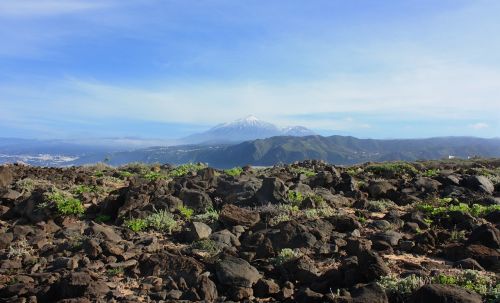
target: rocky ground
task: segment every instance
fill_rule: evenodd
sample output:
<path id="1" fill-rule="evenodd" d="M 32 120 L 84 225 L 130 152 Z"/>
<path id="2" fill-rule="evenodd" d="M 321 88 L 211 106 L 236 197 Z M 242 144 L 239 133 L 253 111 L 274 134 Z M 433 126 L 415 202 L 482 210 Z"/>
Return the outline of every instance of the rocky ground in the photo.
<path id="1" fill-rule="evenodd" d="M 500 302 L 499 272 L 500 268 L 500 160 L 473 160 L 469 161 L 438 161 L 411 163 L 372 163 L 351 167 L 336 167 L 315 160 L 263 169 L 247 167 L 221 171 L 199 165 L 185 165 L 175 168 L 165 165 L 148 166 L 135 164 L 115 169 L 104 165 L 67 168 L 44 168 L 19 165 L 0 166 L 0 301 L 9 302 L 232 302 Z"/>

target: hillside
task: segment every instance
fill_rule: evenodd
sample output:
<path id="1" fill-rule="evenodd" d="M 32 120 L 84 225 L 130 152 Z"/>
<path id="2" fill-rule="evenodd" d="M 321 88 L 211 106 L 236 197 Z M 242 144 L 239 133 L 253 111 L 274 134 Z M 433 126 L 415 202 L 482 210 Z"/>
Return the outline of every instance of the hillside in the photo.
<path id="1" fill-rule="evenodd" d="M 462 158 L 474 156 L 489 157 L 500 157 L 500 139 L 487 139 L 468 137 L 450 137 L 423 139 L 398 139 L 390 140 L 360 139 L 352 137 L 338 136 L 325 137 L 319 136 L 293 137 L 285 137 L 281 136 L 244 142 L 234 145 L 200 145 L 149 148 L 126 152 L 118 152 L 107 155 L 110 164 L 119 165 L 136 161 L 150 163 L 169 163 L 178 164 L 190 162 L 203 162 L 215 167 L 225 168 L 249 164 L 253 165 L 270 166 L 279 163 L 290 163 L 307 159 L 314 159 L 323 160 L 335 164 L 352 164 L 370 161 L 392 161 L 397 160 L 412 161 L 424 159 L 438 159 L 447 158 L 451 155 Z M 96 163 L 104 158 L 100 154 L 99 157 L 84 157 L 74 162 L 76 164 Z"/>

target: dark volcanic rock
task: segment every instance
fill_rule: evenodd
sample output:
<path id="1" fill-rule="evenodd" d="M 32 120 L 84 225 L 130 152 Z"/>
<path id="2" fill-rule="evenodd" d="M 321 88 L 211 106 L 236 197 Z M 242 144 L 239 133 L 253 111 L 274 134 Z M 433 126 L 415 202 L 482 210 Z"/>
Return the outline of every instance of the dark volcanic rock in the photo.
<path id="1" fill-rule="evenodd" d="M 262 183 L 262 187 L 257 191 L 256 196 L 259 203 L 264 204 L 270 203 L 275 204 L 282 202 L 286 196 L 286 187 L 282 180 L 278 178 L 265 178 Z"/>
<path id="2" fill-rule="evenodd" d="M 260 216 L 258 212 L 253 211 L 241 208 L 231 204 L 226 204 L 222 209 L 219 216 L 219 220 L 228 225 L 240 225 L 250 227 L 254 226 L 256 224 L 260 221 Z"/>
<path id="3" fill-rule="evenodd" d="M 482 301 L 481 296 L 477 294 L 463 289 L 457 286 L 452 285 L 448 285 L 430 284 L 422 287 L 414 293 L 411 299 L 411 303 L 427 303 L 431 302 L 440 303 L 447 303 L 451 302 L 458 303 L 481 303 Z"/>
<path id="4" fill-rule="evenodd" d="M 258 271 L 246 261 L 242 259 L 225 255 L 216 265 L 216 272 L 218 281 L 224 285 L 236 287 L 240 287 L 249 288 L 253 286 L 261 277 Z"/>

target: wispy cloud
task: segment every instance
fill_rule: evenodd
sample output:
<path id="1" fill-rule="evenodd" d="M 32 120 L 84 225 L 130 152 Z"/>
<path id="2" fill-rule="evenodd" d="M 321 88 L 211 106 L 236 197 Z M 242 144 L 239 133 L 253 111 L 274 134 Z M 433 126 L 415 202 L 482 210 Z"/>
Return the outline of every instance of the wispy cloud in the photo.
<path id="1" fill-rule="evenodd" d="M 101 8 L 108 7 L 113 3 L 111 1 L 103 0 L 95 1 L 97 0 L 66 0 L 62 1 L 56 0 L 23 0 L 21 1 L 4 1 L 0 2 L 0 16 L 7 17 L 46 17 L 67 14 Z"/>
<path id="2" fill-rule="evenodd" d="M 477 122 L 479 123 L 470 124 L 469 127 L 474 128 L 472 129 L 479 130 L 484 129 L 489 127 L 490 126 L 486 123 L 482 122 Z"/>

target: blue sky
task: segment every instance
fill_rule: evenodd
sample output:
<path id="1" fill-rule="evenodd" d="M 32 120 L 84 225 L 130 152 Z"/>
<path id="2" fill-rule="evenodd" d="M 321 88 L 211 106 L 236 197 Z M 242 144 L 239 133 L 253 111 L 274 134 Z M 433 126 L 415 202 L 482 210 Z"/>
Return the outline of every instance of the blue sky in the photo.
<path id="1" fill-rule="evenodd" d="M 32 0 L 0 1 L 0 137 L 61 138 L 117 137 L 176 138 L 251 114 L 279 125 L 303 125 L 326 135 L 338 134 L 377 138 L 423 137 L 457 135 L 500 137 L 500 30 L 500 1 L 424 0 L 357 0 L 267 1 L 207 0 L 128 0 Z"/>

